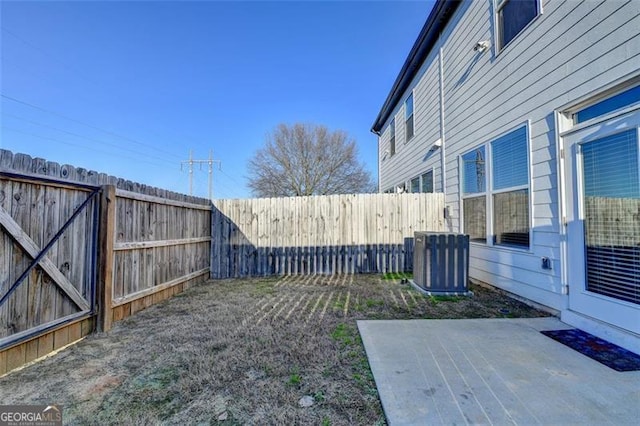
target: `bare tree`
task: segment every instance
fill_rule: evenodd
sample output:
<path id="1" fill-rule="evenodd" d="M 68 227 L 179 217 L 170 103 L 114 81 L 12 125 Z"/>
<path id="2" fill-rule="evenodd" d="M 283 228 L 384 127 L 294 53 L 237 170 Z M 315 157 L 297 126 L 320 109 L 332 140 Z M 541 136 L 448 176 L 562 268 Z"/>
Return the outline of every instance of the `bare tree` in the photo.
<path id="1" fill-rule="evenodd" d="M 265 146 L 257 151 L 249 163 L 249 185 L 254 196 L 263 197 L 322 195 L 348 193 L 362 193 L 375 191 L 376 187 L 369 173 L 357 159 L 357 147 L 354 140 L 348 137 L 347 133 L 340 130 L 330 131 L 324 126 L 297 123 L 291 126 L 280 124 L 266 137 Z"/>

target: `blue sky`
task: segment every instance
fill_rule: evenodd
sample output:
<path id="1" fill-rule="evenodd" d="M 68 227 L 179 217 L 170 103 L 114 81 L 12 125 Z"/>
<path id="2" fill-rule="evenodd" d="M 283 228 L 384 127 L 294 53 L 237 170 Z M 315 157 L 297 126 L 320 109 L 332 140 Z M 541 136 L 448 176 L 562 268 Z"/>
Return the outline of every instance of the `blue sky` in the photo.
<path id="1" fill-rule="evenodd" d="M 2 1 L 0 8 L 2 72 L 0 79 L 1 105 L 0 147 L 180 192 L 188 193 L 188 174 L 179 167 L 193 149 L 195 159 L 206 159 L 212 148 L 223 169 L 214 173 L 214 197 L 219 198 L 243 198 L 251 196 L 246 186 L 246 162 L 263 143 L 265 136 L 279 123 L 307 122 L 345 130 L 357 141 L 361 159 L 375 178 L 377 174 L 377 140 L 369 130 L 432 6 L 432 2 L 338 1 L 290 1 L 286 2 L 148 1 Z M 207 167 L 194 173 L 194 194 L 207 196 Z"/>

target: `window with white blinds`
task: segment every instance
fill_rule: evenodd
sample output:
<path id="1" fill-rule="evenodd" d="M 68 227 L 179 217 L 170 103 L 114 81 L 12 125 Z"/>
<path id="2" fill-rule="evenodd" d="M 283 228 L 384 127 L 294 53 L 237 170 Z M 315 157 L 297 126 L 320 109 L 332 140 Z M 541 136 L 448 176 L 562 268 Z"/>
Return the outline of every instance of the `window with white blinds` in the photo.
<path id="1" fill-rule="evenodd" d="M 638 128 L 628 130 L 581 145 L 584 216 L 584 224 L 586 255 L 587 290 L 630 302 L 640 304 L 640 170 L 638 139 Z"/>
<path id="2" fill-rule="evenodd" d="M 488 212 L 490 212 L 493 226 L 493 236 L 491 240 L 494 245 L 512 246 L 519 248 L 528 248 L 530 244 L 529 173 L 528 135 L 527 126 L 525 125 L 500 137 L 461 156 L 461 178 L 463 220 L 464 232 L 470 235 L 472 241 L 487 241 L 486 221 Z M 487 162 L 485 153 L 490 146 L 490 161 Z M 491 183 L 487 188 L 487 171 L 490 171 Z"/>
<path id="3" fill-rule="evenodd" d="M 494 244 L 529 247 L 530 226 L 529 221 L 529 191 L 528 187 L 529 179 L 528 156 L 527 127 L 523 126 L 491 142 L 492 187 L 493 209 Z"/>
<path id="4" fill-rule="evenodd" d="M 495 140 L 491 143 L 492 151 L 493 190 L 499 190 L 512 187 L 528 185 L 528 169 L 527 142 L 526 127 L 522 127 Z"/>

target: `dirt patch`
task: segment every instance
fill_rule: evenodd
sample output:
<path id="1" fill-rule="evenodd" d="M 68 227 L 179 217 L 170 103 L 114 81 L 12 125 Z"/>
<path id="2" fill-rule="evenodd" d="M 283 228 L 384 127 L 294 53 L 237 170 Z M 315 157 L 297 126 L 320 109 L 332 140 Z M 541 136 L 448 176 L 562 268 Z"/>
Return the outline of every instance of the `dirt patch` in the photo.
<path id="1" fill-rule="evenodd" d="M 356 326 L 357 319 L 532 317 L 547 315 L 501 293 L 474 285 L 472 298 L 444 297 L 425 297 L 398 279 L 382 279 L 380 275 L 326 276 L 210 281 L 116 324 L 111 332 L 92 335 L 65 351 L 0 379 L 0 400 L 4 403 L 57 403 L 63 405 L 65 422 L 76 424 L 146 424 L 163 422 L 173 424 L 275 424 L 368 425 L 385 423 L 376 388 Z"/>

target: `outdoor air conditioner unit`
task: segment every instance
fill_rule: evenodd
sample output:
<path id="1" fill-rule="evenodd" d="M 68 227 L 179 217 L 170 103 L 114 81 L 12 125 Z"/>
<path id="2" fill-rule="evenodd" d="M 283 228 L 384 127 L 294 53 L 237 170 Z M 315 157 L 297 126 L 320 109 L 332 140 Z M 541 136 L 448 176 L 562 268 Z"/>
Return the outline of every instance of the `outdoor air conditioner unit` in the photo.
<path id="1" fill-rule="evenodd" d="M 469 236 L 464 234 L 450 233 L 415 232 L 413 283 L 426 293 L 437 295 L 464 295 L 469 294 L 468 288 Z"/>

